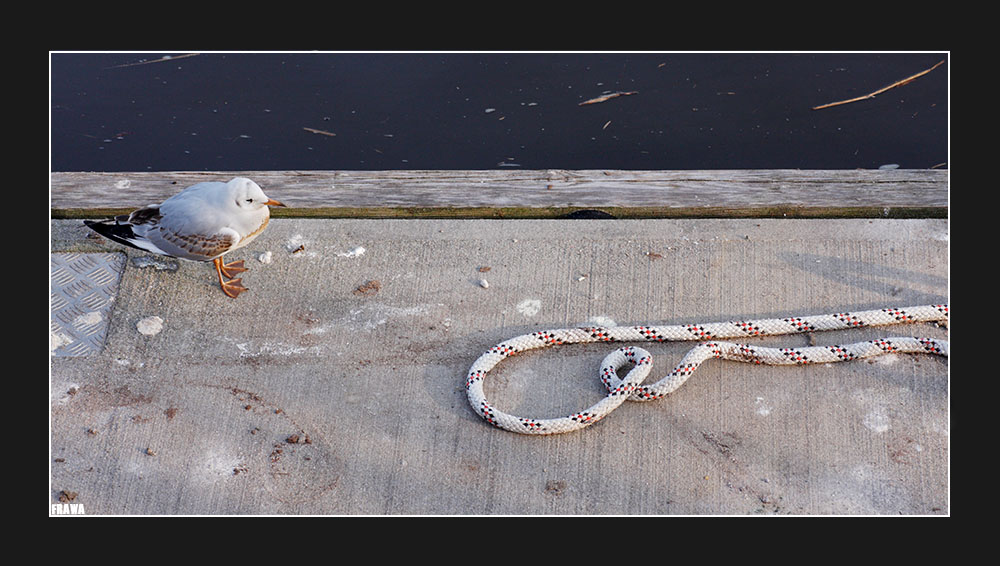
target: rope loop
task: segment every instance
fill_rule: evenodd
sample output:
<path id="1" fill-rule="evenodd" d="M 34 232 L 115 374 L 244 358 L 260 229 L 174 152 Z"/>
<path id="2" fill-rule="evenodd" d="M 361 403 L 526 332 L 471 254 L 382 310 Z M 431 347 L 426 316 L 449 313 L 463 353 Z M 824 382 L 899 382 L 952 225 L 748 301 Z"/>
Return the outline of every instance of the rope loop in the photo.
<path id="1" fill-rule="evenodd" d="M 627 400 L 648 401 L 660 398 L 678 389 L 704 361 L 714 358 L 757 364 L 776 365 L 800 365 L 849 361 L 892 353 L 921 353 L 948 357 L 948 341 L 929 338 L 891 337 L 844 345 L 776 348 L 716 340 L 720 338 L 765 336 L 917 322 L 947 322 L 949 315 L 948 304 L 933 305 L 800 317 L 667 326 L 593 327 L 539 331 L 513 338 L 491 348 L 475 361 L 466 378 L 467 397 L 474 410 L 491 425 L 513 432 L 540 435 L 563 433 L 581 429 L 596 423 Z M 518 417 L 499 410 L 487 401 L 483 389 L 486 374 L 502 360 L 527 350 L 576 343 L 609 342 L 655 342 L 700 340 L 673 370 L 660 380 L 650 385 L 642 384 L 652 370 L 652 357 L 648 351 L 638 346 L 621 347 L 608 354 L 601 364 L 599 378 L 608 390 L 608 395 L 586 410 L 564 417 L 548 419 Z M 629 364 L 633 366 L 623 378 L 618 375 L 618 370 Z"/>

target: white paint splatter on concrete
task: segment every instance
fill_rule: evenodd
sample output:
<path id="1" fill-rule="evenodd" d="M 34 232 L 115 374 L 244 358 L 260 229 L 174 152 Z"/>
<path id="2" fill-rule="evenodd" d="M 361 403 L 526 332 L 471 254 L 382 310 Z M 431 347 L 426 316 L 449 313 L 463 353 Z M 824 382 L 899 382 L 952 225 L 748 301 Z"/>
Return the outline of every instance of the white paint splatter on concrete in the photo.
<path id="1" fill-rule="evenodd" d="M 233 477 L 241 473 L 248 473 L 247 468 L 238 457 L 230 453 L 221 451 L 214 447 L 206 450 L 201 456 L 201 461 L 195 466 L 195 470 L 201 473 L 193 474 L 189 477 L 203 483 L 213 483 L 222 479 Z"/>
<path id="2" fill-rule="evenodd" d="M 527 317 L 531 317 L 537 314 L 541 308 L 541 301 L 536 299 L 526 299 L 518 304 L 516 308 L 518 312 Z"/>
<path id="3" fill-rule="evenodd" d="M 430 307 L 426 305 L 416 305 L 408 307 L 399 307 L 375 303 L 374 304 L 366 305 L 361 309 L 357 311 L 352 311 L 352 323 L 359 320 L 354 316 L 360 314 L 365 318 L 363 327 L 370 330 L 376 326 L 384 324 L 391 319 L 399 319 L 407 317 L 426 317 Z"/>
<path id="4" fill-rule="evenodd" d="M 432 309 L 436 310 L 433 305 L 417 305 L 406 307 L 399 307 L 377 303 L 368 303 L 357 309 L 352 309 L 345 315 L 331 321 L 312 325 L 303 331 L 303 335 L 321 335 L 330 332 L 341 333 L 370 332 L 391 322 L 396 322 L 402 324 L 408 324 L 407 317 L 428 317 Z M 450 326 L 450 319 L 445 319 L 445 326 Z M 442 303 L 437 306 L 442 307 Z"/>
<path id="5" fill-rule="evenodd" d="M 608 328 L 617 326 L 617 322 L 610 317 L 599 315 L 589 317 L 585 326 L 595 326 L 604 328 Z"/>
<path id="6" fill-rule="evenodd" d="M 141 362 L 136 363 L 124 358 L 115 358 L 114 362 L 120 365 L 127 367 L 133 367 L 142 368 L 145 366 L 145 362 L 139 361 Z"/>
<path id="7" fill-rule="evenodd" d="M 130 263 L 134 266 L 141 269 L 148 268 L 152 268 L 158 271 L 169 271 L 174 272 L 179 269 L 179 264 L 178 260 L 163 258 L 156 256 L 149 255 L 147 256 L 138 256 L 130 259 Z"/>
<path id="8" fill-rule="evenodd" d="M 363 246 L 357 246 L 346 252 L 341 252 L 336 255 L 341 256 L 339 257 L 354 258 L 359 257 L 365 254 L 366 250 Z"/>
<path id="9" fill-rule="evenodd" d="M 237 343 L 236 346 L 239 351 L 240 358 L 254 358 L 260 356 L 274 355 L 275 356 L 287 356 L 303 354 L 321 355 L 322 351 L 318 346 L 300 346 L 277 342 L 265 342 L 258 345 L 253 345 L 250 343 Z"/>
<path id="10" fill-rule="evenodd" d="M 864 426 L 877 433 L 881 434 L 889 430 L 890 426 L 890 419 L 884 407 L 879 406 L 867 413 L 862 422 L 863 422 Z"/>
<path id="11" fill-rule="evenodd" d="M 136 327 L 141 334 L 149 336 L 155 335 L 162 331 L 163 325 L 163 319 L 157 316 L 150 316 L 142 319 L 137 322 Z"/>
<path id="12" fill-rule="evenodd" d="M 898 354 L 889 353 L 887 354 L 883 354 L 870 359 L 870 362 L 877 365 L 890 365 L 896 363 L 900 358 Z"/>
<path id="13" fill-rule="evenodd" d="M 762 416 L 768 416 L 771 412 L 771 407 L 766 404 L 763 397 L 757 397 L 755 399 L 756 413 Z"/>

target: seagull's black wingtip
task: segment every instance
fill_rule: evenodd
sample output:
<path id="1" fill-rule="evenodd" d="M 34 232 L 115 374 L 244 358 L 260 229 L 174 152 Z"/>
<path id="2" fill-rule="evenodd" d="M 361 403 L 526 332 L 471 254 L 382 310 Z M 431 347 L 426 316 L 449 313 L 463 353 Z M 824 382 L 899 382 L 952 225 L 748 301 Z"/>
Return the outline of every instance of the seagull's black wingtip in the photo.
<path id="1" fill-rule="evenodd" d="M 124 245 L 145 251 L 149 251 L 131 242 L 137 238 L 129 224 L 120 224 L 113 220 L 96 221 L 84 220 L 84 224 L 99 234 L 111 240 Z"/>

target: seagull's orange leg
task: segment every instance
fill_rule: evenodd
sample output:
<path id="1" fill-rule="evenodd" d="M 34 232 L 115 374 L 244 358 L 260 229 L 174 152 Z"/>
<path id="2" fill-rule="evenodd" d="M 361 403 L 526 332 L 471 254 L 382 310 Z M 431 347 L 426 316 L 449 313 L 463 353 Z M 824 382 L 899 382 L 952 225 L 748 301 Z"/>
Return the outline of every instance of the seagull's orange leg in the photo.
<path id="1" fill-rule="evenodd" d="M 239 294 L 248 289 L 242 285 L 240 278 L 232 279 L 225 281 L 223 277 L 231 278 L 230 272 L 236 273 L 247 270 L 242 267 L 243 262 L 241 261 L 226 265 L 222 263 L 221 256 L 213 260 L 218 276 L 220 286 L 225 294 L 232 298 L 236 298 Z"/>

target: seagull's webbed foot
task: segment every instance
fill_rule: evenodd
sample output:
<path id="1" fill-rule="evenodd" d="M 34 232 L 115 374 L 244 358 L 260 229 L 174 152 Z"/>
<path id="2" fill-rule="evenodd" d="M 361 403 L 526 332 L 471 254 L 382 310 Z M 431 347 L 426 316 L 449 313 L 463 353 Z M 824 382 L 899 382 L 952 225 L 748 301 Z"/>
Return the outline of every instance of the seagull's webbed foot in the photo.
<path id="1" fill-rule="evenodd" d="M 221 282 L 220 285 L 224 293 L 231 298 L 236 298 L 241 293 L 249 289 L 242 285 L 240 277 L 225 282 Z"/>
<path id="2" fill-rule="evenodd" d="M 235 275 L 242 272 L 248 271 L 248 268 L 245 268 L 243 260 L 236 261 L 228 264 L 222 263 L 221 258 L 217 258 L 218 266 L 221 274 L 230 279 L 234 278 Z"/>
<path id="3" fill-rule="evenodd" d="M 232 298 L 236 298 L 240 293 L 249 290 L 241 284 L 241 278 L 232 279 L 233 275 L 240 272 L 247 271 L 243 266 L 243 260 L 224 265 L 220 257 L 213 260 L 218 275 L 220 287 L 225 294 Z M 224 277 L 229 279 L 227 282 Z"/>

